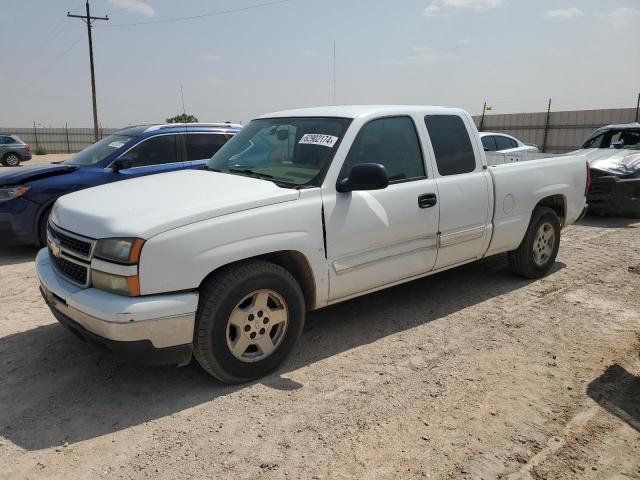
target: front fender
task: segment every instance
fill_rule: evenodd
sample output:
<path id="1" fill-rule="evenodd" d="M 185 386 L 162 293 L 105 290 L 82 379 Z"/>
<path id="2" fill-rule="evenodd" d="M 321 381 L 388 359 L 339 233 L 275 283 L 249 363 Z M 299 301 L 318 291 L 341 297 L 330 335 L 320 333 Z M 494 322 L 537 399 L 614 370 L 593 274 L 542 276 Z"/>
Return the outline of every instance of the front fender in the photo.
<path id="1" fill-rule="evenodd" d="M 303 255 L 311 268 L 316 284 L 317 303 L 328 295 L 328 275 L 324 253 L 321 216 L 321 200 L 318 192 L 301 196 L 299 200 L 240 212 L 179 227 L 157 235 L 148 240 L 142 249 L 139 269 L 141 294 L 146 295 L 196 289 L 210 273 L 224 266 L 238 261 L 281 251 L 294 251 Z"/>

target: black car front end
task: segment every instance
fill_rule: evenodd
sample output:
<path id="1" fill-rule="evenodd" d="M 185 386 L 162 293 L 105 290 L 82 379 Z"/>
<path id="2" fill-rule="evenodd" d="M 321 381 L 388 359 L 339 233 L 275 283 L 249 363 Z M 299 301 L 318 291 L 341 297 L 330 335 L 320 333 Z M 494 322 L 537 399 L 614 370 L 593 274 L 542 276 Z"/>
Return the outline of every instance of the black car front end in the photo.
<path id="1" fill-rule="evenodd" d="M 640 216 L 640 173 L 632 176 L 620 176 L 593 168 L 591 184 L 587 197 L 587 201 L 589 205 L 589 210 L 594 213 L 603 214 L 625 216 Z"/>

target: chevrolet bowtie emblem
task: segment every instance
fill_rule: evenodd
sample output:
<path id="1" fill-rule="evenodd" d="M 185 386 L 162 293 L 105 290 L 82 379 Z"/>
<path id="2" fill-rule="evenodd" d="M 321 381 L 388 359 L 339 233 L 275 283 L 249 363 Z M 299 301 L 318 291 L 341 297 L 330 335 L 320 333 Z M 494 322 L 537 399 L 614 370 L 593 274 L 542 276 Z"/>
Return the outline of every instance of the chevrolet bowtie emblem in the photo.
<path id="1" fill-rule="evenodd" d="M 59 241 L 55 239 L 49 239 L 49 244 L 52 254 L 56 257 L 60 256 L 61 250 L 61 246 Z"/>

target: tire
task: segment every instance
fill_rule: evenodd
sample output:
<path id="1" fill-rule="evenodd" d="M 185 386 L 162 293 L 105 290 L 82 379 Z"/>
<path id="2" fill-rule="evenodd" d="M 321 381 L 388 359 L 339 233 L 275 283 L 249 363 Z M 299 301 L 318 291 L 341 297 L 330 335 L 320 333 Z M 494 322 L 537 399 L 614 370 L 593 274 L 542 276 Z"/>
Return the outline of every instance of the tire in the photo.
<path id="1" fill-rule="evenodd" d="M 3 163 L 5 166 L 10 167 L 15 167 L 19 166 L 21 160 L 19 156 L 17 154 L 13 153 L 8 153 L 4 158 Z"/>
<path id="2" fill-rule="evenodd" d="M 305 315 L 305 300 L 299 284 L 287 270 L 270 262 L 254 260 L 238 263 L 215 274 L 201 286 L 194 333 L 194 356 L 203 369 L 219 380 L 226 383 L 241 383 L 262 377 L 276 370 L 293 348 L 304 327 Z M 272 347 L 270 353 L 264 354 Z"/>
<path id="3" fill-rule="evenodd" d="M 47 232 L 47 225 L 49 217 L 51 213 L 52 207 L 48 207 L 43 213 L 40 218 L 38 222 L 38 246 L 42 247 L 46 246 Z"/>
<path id="4" fill-rule="evenodd" d="M 555 211 L 546 207 L 536 207 L 533 212 L 531 220 L 524 238 L 517 249 L 508 253 L 508 259 L 510 268 L 513 272 L 530 279 L 540 278 L 546 275 L 554 264 L 558 252 L 560 241 L 560 221 Z"/>

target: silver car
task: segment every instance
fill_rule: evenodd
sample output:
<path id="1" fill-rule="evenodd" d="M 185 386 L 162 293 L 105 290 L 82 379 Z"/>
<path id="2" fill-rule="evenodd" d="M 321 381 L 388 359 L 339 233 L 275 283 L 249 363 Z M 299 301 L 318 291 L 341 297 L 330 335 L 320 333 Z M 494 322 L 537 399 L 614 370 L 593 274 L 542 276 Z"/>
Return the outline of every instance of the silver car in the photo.
<path id="1" fill-rule="evenodd" d="M 21 161 L 26 161 L 31 159 L 30 146 L 15 135 L 4 133 L 0 133 L 0 161 L 4 166 L 15 167 L 19 165 Z"/>

